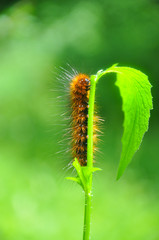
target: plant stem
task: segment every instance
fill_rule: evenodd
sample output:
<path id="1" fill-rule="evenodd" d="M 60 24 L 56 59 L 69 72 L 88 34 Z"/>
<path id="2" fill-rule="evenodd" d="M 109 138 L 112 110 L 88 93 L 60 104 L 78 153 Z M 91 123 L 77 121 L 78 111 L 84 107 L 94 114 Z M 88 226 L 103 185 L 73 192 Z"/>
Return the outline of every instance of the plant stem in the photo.
<path id="1" fill-rule="evenodd" d="M 88 119 L 88 132 L 87 149 L 87 166 L 90 168 L 94 167 L 93 166 L 93 125 L 94 109 L 95 96 L 96 82 L 94 78 L 91 78 L 91 86 L 90 91 L 89 102 Z"/>
<path id="2" fill-rule="evenodd" d="M 84 221 L 84 225 L 83 240 L 89 240 L 90 238 L 90 232 L 91 216 L 91 191 L 90 193 L 86 192 L 85 193 L 85 212 Z"/>
<path id="3" fill-rule="evenodd" d="M 94 78 L 91 78 L 91 84 L 89 100 L 88 120 L 88 131 L 87 150 L 87 166 L 90 170 L 90 175 L 89 180 L 87 185 L 87 189 L 85 189 L 85 206 L 84 221 L 83 240 L 89 240 L 90 238 L 90 233 L 91 215 L 91 204 L 92 186 L 92 177 L 93 159 L 93 126 L 94 108 L 95 94 L 96 82 Z"/>

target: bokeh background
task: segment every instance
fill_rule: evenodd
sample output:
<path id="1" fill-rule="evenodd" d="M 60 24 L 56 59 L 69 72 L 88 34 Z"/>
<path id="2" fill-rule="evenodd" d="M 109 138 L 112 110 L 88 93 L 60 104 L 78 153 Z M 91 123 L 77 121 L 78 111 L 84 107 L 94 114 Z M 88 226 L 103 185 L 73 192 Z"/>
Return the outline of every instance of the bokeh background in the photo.
<path id="1" fill-rule="evenodd" d="M 66 0 L 16 1 L 0 0 L 0 7 L 0 240 L 47 240 L 82 239 L 84 196 L 79 186 L 66 180 L 65 177 L 75 174 L 72 169 L 68 169 L 68 164 L 72 158 L 67 154 L 68 140 L 58 143 L 63 137 L 66 125 L 62 113 L 67 111 L 67 98 L 61 82 L 57 80 L 60 65 L 70 71 L 69 64 L 79 71 L 94 74 L 100 69 L 104 69 L 115 63 L 132 67 L 139 69 L 149 76 L 150 81 L 153 86 L 152 90 L 154 105 L 154 109 L 151 113 L 149 132 L 145 134 L 141 148 L 135 155 L 124 175 L 119 181 L 115 180 L 120 157 L 123 116 L 121 109 L 121 100 L 118 89 L 114 84 L 116 75 L 111 74 L 100 80 L 97 90 L 96 101 L 99 115 L 105 120 L 101 127 L 103 132 L 99 145 L 100 153 L 96 153 L 96 166 L 101 167 L 103 171 L 95 174 L 93 190 L 92 225 L 92 240 L 101 240 L 105 239 L 114 240 L 159 240 L 159 234 L 159 100 L 158 96 L 159 88 L 158 78 L 159 62 L 159 0 L 108 0 L 80 1 Z M 55 100 L 62 95 L 62 103 Z"/>

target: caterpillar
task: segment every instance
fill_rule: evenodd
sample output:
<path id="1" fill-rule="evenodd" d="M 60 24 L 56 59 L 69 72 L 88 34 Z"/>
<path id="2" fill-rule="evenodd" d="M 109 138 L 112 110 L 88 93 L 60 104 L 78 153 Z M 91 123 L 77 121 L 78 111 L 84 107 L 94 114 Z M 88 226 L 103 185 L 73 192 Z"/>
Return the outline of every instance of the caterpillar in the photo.
<path id="1" fill-rule="evenodd" d="M 72 131 L 72 154 L 74 160 L 75 156 L 82 167 L 87 165 L 87 140 L 88 136 L 87 132 L 88 118 L 89 99 L 90 83 L 90 78 L 89 76 L 85 74 L 80 73 L 78 74 L 77 74 L 71 79 L 70 84 L 70 95 L 72 114 L 71 113 L 72 125 L 71 123 Z M 95 144 L 97 140 L 97 133 L 98 129 L 97 125 L 99 118 L 96 116 L 94 116 L 93 138 L 93 143 Z"/>

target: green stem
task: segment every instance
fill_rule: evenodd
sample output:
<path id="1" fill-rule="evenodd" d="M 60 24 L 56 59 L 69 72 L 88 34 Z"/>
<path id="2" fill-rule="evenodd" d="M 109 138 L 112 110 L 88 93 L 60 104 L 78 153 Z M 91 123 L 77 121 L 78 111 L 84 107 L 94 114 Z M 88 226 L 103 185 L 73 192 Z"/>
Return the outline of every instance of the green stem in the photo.
<path id="1" fill-rule="evenodd" d="M 89 240 L 90 238 L 90 232 L 91 216 L 91 193 L 85 192 L 85 210 L 84 223 L 83 236 L 83 240 Z"/>
<path id="2" fill-rule="evenodd" d="M 93 159 L 93 126 L 94 108 L 95 94 L 96 82 L 94 78 L 91 78 L 91 84 L 89 100 L 88 120 L 88 131 L 87 150 L 87 166 L 90 170 L 90 175 L 89 180 L 87 184 L 87 189 L 85 189 L 85 204 L 84 223 L 84 227 L 83 236 L 83 240 L 89 240 L 90 238 L 90 233 L 91 215 L 91 204 L 92 186 L 92 177 Z"/>
<path id="3" fill-rule="evenodd" d="M 90 168 L 94 167 L 93 166 L 93 125 L 94 109 L 95 95 L 96 83 L 95 78 L 91 78 L 91 86 L 90 91 L 89 102 L 88 119 L 88 132 L 87 149 L 87 166 Z"/>

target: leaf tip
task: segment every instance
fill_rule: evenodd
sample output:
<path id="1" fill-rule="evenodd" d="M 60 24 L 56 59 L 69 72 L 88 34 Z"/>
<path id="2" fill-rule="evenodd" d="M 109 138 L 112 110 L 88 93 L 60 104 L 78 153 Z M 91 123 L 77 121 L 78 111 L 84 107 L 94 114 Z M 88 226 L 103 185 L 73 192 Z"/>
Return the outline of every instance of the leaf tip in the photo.
<path id="1" fill-rule="evenodd" d="M 120 179 L 124 172 L 126 168 L 125 166 L 123 169 L 123 166 L 122 168 L 120 164 L 122 163 L 120 163 L 118 168 L 116 180 L 117 181 Z"/>
<path id="2" fill-rule="evenodd" d="M 117 174 L 116 180 L 117 182 L 120 178 L 121 176 L 118 172 Z"/>

